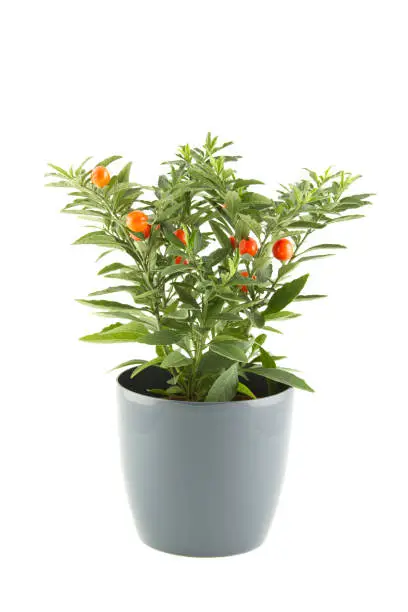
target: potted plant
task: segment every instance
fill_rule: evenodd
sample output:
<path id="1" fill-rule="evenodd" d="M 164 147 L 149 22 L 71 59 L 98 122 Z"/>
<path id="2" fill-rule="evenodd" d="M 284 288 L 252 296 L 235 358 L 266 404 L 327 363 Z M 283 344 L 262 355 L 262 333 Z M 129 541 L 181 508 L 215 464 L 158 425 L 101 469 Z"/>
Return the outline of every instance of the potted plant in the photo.
<path id="1" fill-rule="evenodd" d="M 344 195 L 359 176 L 328 170 L 321 175 L 308 170 L 305 178 L 280 190 L 274 200 L 253 190 L 262 181 L 242 179 L 228 165 L 239 157 L 223 154 L 230 142 L 221 144 L 209 134 L 202 148 L 179 147 L 175 160 L 164 162 L 170 170 L 159 177 L 157 186 L 149 187 L 130 181 L 130 162 L 113 176 L 108 169 L 120 156 L 110 157 L 87 169 L 90 157 L 77 168 L 64 169 L 51 164 L 52 186 L 69 188 L 71 200 L 62 211 L 88 220 L 94 227 L 74 243 L 97 245 L 104 249 L 99 258 L 116 257 L 98 272 L 99 276 L 120 281 L 79 301 L 115 321 L 100 331 L 83 337 L 84 341 L 97 343 L 136 342 L 155 347 L 155 355 L 148 361 L 135 356 L 116 367 L 123 369 L 117 380 L 122 458 L 127 489 L 138 532 L 146 544 L 163 551 L 194 556 L 223 556 L 249 551 L 263 542 L 274 513 L 285 468 L 294 388 L 312 391 L 308 384 L 290 369 L 280 365 L 283 358 L 266 349 L 267 333 L 276 334 L 278 322 L 298 315 L 287 308 L 293 302 L 323 298 L 303 292 L 309 275 L 297 273 L 304 263 L 327 256 L 344 246 L 337 244 L 305 244 L 315 232 L 331 224 L 364 216 L 349 212 L 367 205 L 369 194 Z M 118 293 L 128 296 L 120 300 L 112 299 Z"/>

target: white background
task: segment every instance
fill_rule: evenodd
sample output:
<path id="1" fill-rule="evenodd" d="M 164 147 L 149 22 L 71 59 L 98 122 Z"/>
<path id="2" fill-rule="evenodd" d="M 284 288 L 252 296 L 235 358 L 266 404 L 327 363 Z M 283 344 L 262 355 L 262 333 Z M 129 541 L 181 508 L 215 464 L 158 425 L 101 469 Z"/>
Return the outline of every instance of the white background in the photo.
<path id="1" fill-rule="evenodd" d="M 407 429 L 408 421 L 406 340 L 407 119 L 406 24 L 403 1 L 227 2 L 44 2 L 12 2 L 2 11 L 0 40 L 2 69 L 1 124 L 1 283 L 2 287 L 0 469 L 1 473 L 0 532 L 0 608 L 6 612 L 221 610 L 344 612 L 378 611 L 407 612 L 407 575 Z M 279 183 L 296 180 L 304 166 L 322 170 L 330 164 L 365 175 L 358 190 L 378 193 L 366 219 L 334 226 L 324 239 L 348 244 L 348 250 L 329 260 L 311 265 L 310 291 L 330 294 L 328 299 L 302 306 L 303 317 L 283 324 L 285 335 L 269 345 L 284 352 L 318 392 L 312 396 L 298 391 L 286 483 L 267 544 L 250 554 L 225 559 L 191 559 L 161 554 L 142 545 L 136 535 L 122 485 L 119 461 L 113 376 L 104 373 L 117 362 L 134 356 L 129 345 L 95 346 L 78 343 L 77 338 L 104 323 L 72 300 L 100 287 L 95 264 L 96 248 L 69 246 L 81 232 L 77 221 L 58 212 L 66 200 L 61 192 L 42 188 L 46 161 L 66 166 L 92 154 L 99 158 L 118 152 L 135 163 L 134 180 L 151 183 L 160 171 L 159 163 L 183 143 L 200 144 L 208 130 L 236 143 L 236 151 L 245 156 L 239 166 L 241 175 L 263 179 L 272 193 Z"/>

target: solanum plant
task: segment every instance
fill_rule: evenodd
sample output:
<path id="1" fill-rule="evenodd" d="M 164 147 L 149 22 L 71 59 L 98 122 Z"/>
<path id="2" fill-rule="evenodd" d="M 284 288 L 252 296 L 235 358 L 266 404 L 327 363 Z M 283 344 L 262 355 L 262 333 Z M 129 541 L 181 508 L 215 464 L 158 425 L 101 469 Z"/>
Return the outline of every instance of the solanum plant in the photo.
<path id="1" fill-rule="evenodd" d="M 159 177 L 157 186 L 149 187 L 130 181 L 130 162 L 112 177 L 107 167 L 121 157 L 113 156 L 88 169 L 89 157 L 78 168 L 66 170 L 51 164 L 52 186 L 68 188 L 72 199 L 62 210 L 92 222 L 94 229 L 77 240 L 75 244 L 92 244 L 105 248 L 99 259 L 119 252 L 128 258 L 124 261 L 112 261 L 97 273 L 107 279 L 119 279 L 121 283 L 89 294 L 91 299 L 78 300 L 116 321 L 97 333 L 85 336 L 81 340 L 98 343 L 132 342 L 156 346 L 156 356 L 149 361 L 135 358 L 116 367 L 135 366 L 133 377 L 152 364 L 169 371 L 170 386 L 167 390 L 157 389 L 155 393 L 195 401 L 227 401 L 239 395 L 255 397 L 245 382 L 247 372 L 256 373 L 272 381 L 311 391 L 310 387 L 290 370 L 276 365 L 279 359 L 264 348 L 268 332 L 276 333 L 275 323 L 298 315 L 286 309 L 291 302 L 325 297 L 303 293 L 308 274 L 297 276 L 298 267 L 311 260 L 328 256 L 344 246 L 337 244 L 304 244 L 314 233 L 330 224 L 362 217 L 347 211 L 367 205 L 370 194 L 343 195 L 358 177 L 342 171 L 334 172 L 329 169 L 321 175 L 307 169 L 307 177 L 278 191 L 275 199 L 256 193 L 252 188 L 262 181 L 242 179 L 228 165 L 239 158 L 221 153 L 231 142 L 220 144 L 209 133 L 203 148 L 179 147 L 175 160 L 166 162 L 169 171 Z M 101 299 L 101 295 L 126 292 L 128 301 Z"/>

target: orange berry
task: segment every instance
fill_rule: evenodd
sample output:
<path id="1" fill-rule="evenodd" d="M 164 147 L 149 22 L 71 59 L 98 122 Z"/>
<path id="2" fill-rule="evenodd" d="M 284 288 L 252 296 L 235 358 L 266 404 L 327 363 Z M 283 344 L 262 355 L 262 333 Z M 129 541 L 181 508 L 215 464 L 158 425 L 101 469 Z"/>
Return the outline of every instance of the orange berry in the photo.
<path id="1" fill-rule="evenodd" d="M 185 231 L 182 229 L 178 229 L 173 232 L 173 233 L 185 246 L 187 243 Z"/>
<path id="2" fill-rule="evenodd" d="M 148 223 L 144 231 L 143 232 L 145 238 L 149 238 L 151 231 L 151 227 L 153 227 L 149 224 Z M 140 238 L 132 234 L 130 234 L 131 238 L 135 240 L 136 241 L 140 241 Z"/>
<path id="3" fill-rule="evenodd" d="M 129 229 L 135 232 L 144 233 L 148 225 L 148 218 L 146 214 L 141 211 L 136 210 L 130 212 L 126 217 L 126 224 Z"/>
<path id="4" fill-rule="evenodd" d="M 255 256 L 258 250 L 258 245 L 255 239 L 251 238 L 247 238 L 249 239 L 242 239 L 239 244 L 239 250 L 241 255 L 248 254 L 251 256 Z"/>
<path id="5" fill-rule="evenodd" d="M 291 259 L 293 255 L 294 251 L 293 245 L 291 241 L 286 238 L 282 238 L 274 243 L 272 250 L 273 256 L 277 259 L 281 261 L 287 261 Z"/>
<path id="6" fill-rule="evenodd" d="M 103 166 L 97 166 L 92 170 L 91 177 L 91 182 L 98 187 L 102 188 L 109 184 L 110 180 L 110 175 L 107 169 Z"/>

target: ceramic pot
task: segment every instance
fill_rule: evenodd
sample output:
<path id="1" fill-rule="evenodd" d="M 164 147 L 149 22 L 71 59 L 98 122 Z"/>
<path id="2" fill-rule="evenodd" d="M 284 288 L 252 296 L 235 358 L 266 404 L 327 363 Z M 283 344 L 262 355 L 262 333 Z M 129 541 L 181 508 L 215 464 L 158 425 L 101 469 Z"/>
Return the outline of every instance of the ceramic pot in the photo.
<path id="1" fill-rule="evenodd" d="M 165 388 L 169 373 L 157 367 L 149 367 L 133 379 L 129 378 L 133 368 L 123 372 L 118 378 L 119 425 L 122 461 L 126 487 L 137 530 L 143 542 L 156 549 L 169 553 L 200 557 L 226 556 L 246 552 L 258 547 L 265 539 L 275 512 L 285 471 L 291 420 L 293 389 L 281 385 L 276 394 L 268 396 L 268 388 L 266 380 L 253 374 L 246 383 L 253 391 L 258 399 L 215 403 L 177 401 L 155 397 L 145 391 L 150 388 Z"/>

